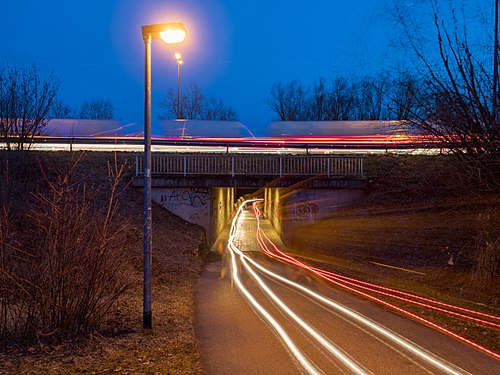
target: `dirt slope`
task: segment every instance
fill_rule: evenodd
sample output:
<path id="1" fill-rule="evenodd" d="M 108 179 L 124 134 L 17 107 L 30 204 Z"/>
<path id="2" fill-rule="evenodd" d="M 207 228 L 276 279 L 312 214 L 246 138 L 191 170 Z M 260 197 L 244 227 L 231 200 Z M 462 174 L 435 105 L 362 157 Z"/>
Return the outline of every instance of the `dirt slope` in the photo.
<path id="1" fill-rule="evenodd" d="M 297 255 L 325 264 L 339 272 L 366 280 L 420 294 L 499 315 L 500 311 L 500 275 L 496 274 L 487 283 L 479 283 L 473 273 L 478 252 L 483 245 L 500 242 L 500 194 L 480 191 L 458 172 L 454 163 L 443 157 L 419 157 L 385 156 L 368 158 L 366 167 L 369 183 L 367 195 L 353 206 L 344 208 L 331 218 L 311 224 L 305 224 L 296 230 L 289 245 Z M 459 321 L 452 321 L 430 314 L 430 318 L 499 351 L 499 331 Z"/>
<path id="2" fill-rule="evenodd" d="M 77 343 L 63 343 L 57 346 L 50 346 L 42 343 L 26 348 L 4 347 L 0 354 L 0 373 L 16 374 L 23 373 L 37 374 L 78 373 L 94 373 L 113 372 L 127 374 L 152 373 L 195 374 L 200 372 L 199 355 L 193 324 L 194 300 L 194 285 L 200 271 L 206 245 L 203 228 L 188 223 L 157 206 L 153 207 L 153 273 L 154 277 L 153 298 L 154 330 L 146 333 L 142 328 L 142 270 L 143 196 L 141 190 L 129 186 L 120 196 L 120 215 L 129 220 L 128 243 L 125 249 L 133 258 L 133 265 L 130 277 L 134 280 L 133 287 L 111 312 L 109 322 L 95 333 L 91 340 Z M 11 160 L 9 168 L 21 168 L 27 185 L 34 186 L 40 183 L 39 164 L 43 165 L 50 179 L 62 166 L 79 156 L 68 153 L 30 153 L 30 157 L 21 167 Z M 107 161 L 113 162 L 113 155 L 109 153 L 87 153 L 80 162 L 78 173 L 90 184 L 104 184 L 107 177 Z M 118 154 L 118 163 L 128 162 L 127 183 L 131 180 L 133 169 L 133 154 Z M 1 165 L 5 167 L 6 154 L 1 154 Z"/>

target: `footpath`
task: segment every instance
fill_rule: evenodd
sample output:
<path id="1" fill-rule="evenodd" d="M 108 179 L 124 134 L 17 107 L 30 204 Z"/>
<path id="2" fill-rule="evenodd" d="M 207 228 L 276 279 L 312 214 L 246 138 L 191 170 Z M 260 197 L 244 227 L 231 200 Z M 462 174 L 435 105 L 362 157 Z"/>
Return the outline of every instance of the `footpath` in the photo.
<path id="1" fill-rule="evenodd" d="M 202 365 L 205 374 L 215 375 L 222 374 L 271 374 L 275 375 L 296 374 L 300 373 L 284 347 L 271 330 L 256 314 L 232 284 L 229 269 L 224 269 L 224 264 L 230 259 L 225 259 L 224 252 L 230 229 L 226 228 L 214 245 L 208 257 L 206 266 L 199 279 L 196 292 L 196 329 L 202 355 Z M 266 227 L 266 233 L 271 234 L 274 240 L 279 241 L 278 235 L 270 229 L 270 224 L 263 222 Z M 257 251 L 257 243 L 254 239 L 255 244 L 250 242 L 245 244 L 246 248 L 254 246 Z M 245 241 L 252 241 L 256 236 L 245 236 Z"/>

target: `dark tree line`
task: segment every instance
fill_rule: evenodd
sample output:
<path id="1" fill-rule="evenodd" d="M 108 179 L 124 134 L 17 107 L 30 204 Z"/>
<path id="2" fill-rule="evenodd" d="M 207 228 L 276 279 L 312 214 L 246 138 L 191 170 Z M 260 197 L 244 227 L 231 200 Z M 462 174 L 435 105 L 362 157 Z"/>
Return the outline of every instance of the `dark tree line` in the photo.
<path id="1" fill-rule="evenodd" d="M 221 99 L 213 97 L 207 97 L 200 86 L 193 81 L 180 93 L 180 105 L 178 105 L 178 99 L 177 90 L 169 89 L 165 99 L 159 104 L 165 111 L 159 115 L 159 119 L 173 119 L 210 120 L 233 121 L 239 121 L 238 115 L 231 105 L 227 104 Z"/>
<path id="2" fill-rule="evenodd" d="M 280 121 L 334 121 L 357 120 L 406 120 L 419 111 L 417 98 L 422 95 L 422 85 L 419 78 L 407 71 L 392 76 L 387 73 L 382 73 L 376 76 L 368 76 L 358 79 L 340 76 L 328 81 L 324 76 L 311 85 L 307 86 L 296 80 L 285 83 L 279 82 L 272 86 L 267 102 Z"/>
<path id="3" fill-rule="evenodd" d="M 76 118 L 83 119 L 106 120 L 110 120 L 115 118 L 114 107 L 111 101 L 103 98 L 95 98 L 83 102 L 79 110 L 68 105 L 59 99 L 55 100 L 51 110 L 51 118 L 68 119 Z"/>

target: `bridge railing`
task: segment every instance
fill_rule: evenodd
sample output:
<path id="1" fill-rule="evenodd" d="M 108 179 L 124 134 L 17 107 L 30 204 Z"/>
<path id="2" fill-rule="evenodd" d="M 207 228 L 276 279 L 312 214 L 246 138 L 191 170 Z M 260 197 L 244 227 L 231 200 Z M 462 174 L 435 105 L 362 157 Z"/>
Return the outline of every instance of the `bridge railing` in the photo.
<path id="1" fill-rule="evenodd" d="M 340 176 L 359 177 L 364 177 L 364 158 L 360 156 L 299 155 L 248 155 L 214 154 L 153 154 L 152 158 L 151 175 L 179 175 L 183 176 L 196 175 L 229 175 L 234 177 L 238 175 L 257 176 L 313 176 L 324 175 L 330 177 Z M 144 164 L 143 155 L 136 155 L 136 176 L 144 175 Z"/>

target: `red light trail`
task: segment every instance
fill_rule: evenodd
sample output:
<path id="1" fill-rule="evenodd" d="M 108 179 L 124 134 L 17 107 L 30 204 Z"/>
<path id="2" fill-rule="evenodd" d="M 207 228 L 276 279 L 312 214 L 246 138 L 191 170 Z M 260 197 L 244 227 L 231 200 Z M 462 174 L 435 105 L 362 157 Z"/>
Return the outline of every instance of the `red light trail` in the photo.
<path id="1" fill-rule="evenodd" d="M 295 301 L 290 301 L 290 296 L 284 295 L 289 302 L 300 303 L 310 300 L 314 302 L 311 306 L 320 306 L 319 315 L 308 315 L 308 317 L 319 324 L 322 318 L 322 312 L 326 311 L 353 325 L 379 342 L 383 343 L 385 347 L 404 358 L 402 364 L 412 364 L 428 373 L 435 373 L 428 369 L 429 366 L 447 374 L 467 374 L 468 372 L 420 346 L 362 314 L 295 281 L 295 275 L 292 279 L 272 271 L 252 257 L 253 252 L 258 249 L 271 252 L 261 231 L 258 216 L 256 227 L 249 221 L 247 215 L 243 213 L 245 205 L 254 200 L 249 200 L 240 205 L 232 222 L 228 242 L 228 248 L 231 258 L 231 276 L 234 284 L 253 309 L 272 329 L 288 349 L 289 353 L 305 372 L 311 374 L 324 373 L 325 365 L 315 361 L 309 356 L 310 350 L 318 345 L 325 349 L 328 353 L 321 351 L 337 369 L 341 366 L 350 373 L 368 374 L 373 373 L 353 357 L 353 352 L 367 360 L 365 356 L 352 347 L 347 351 L 332 341 L 324 330 L 320 330 L 307 322 L 276 294 L 259 274 L 284 286 L 300 295 Z M 258 294 L 244 284 L 253 282 L 264 295 L 268 302 L 263 304 L 259 300 Z M 288 334 L 297 329 L 310 338 L 305 342 L 298 337 Z M 270 302 L 279 311 L 274 315 L 264 306 Z M 256 242 L 249 241 L 248 235 L 256 229 Z M 287 328 L 291 320 L 296 324 L 296 328 L 290 332 Z M 286 262 L 295 265 L 301 261 L 290 259 Z M 284 316 L 284 325 L 277 320 Z M 392 360 L 392 356 L 388 355 L 384 360 Z M 369 367 L 376 365 L 372 362 Z"/>
<path id="2" fill-rule="evenodd" d="M 499 328 L 500 324 L 483 319 L 455 312 L 450 309 L 456 310 L 479 316 L 483 316 L 493 320 L 500 321 L 500 317 L 461 307 L 422 297 L 409 293 L 389 288 L 341 275 L 322 269 L 310 266 L 283 252 L 269 239 L 260 227 L 260 211 L 257 206 L 257 202 L 253 202 L 253 207 L 254 213 L 257 220 L 257 227 L 256 234 L 257 240 L 263 252 L 269 256 L 310 271 L 323 279 L 343 288 L 365 297 L 404 314 L 472 346 L 479 350 L 500 360 L 500 354 L 482 346 L 456 333 L 407 310 L 364 292 L 358 289 L 363 289 L 426 308 L 467 319 L 481 324 L 488 325 Z M 421 300 L 438 305 L 448 307 L 449 309 L 437 307 L 426 303 L 415 301 L 410 298 Z M 272 246 L 273 251 L 267 246 L 266 241 Z M 403 295 L 409 298 L 405 298 L 398 295 Z"/>

